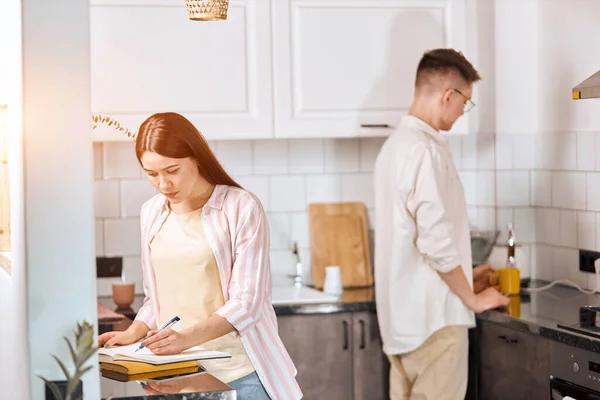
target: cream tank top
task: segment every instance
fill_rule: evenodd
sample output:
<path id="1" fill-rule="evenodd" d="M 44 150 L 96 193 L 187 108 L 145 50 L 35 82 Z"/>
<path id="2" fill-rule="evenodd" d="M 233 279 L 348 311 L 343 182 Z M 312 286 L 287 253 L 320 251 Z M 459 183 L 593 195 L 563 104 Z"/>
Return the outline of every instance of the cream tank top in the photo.
<path id="1" fill-rule="evenodd" d="M 206 238 L 202 222 L 202 208 L 188 213 L 177 214 L 171 211 L 159 231 L 150 242 L 151 260 L 155 275 L 160 313 L 159 318 L 160 327 L 174 316 L 178 315 L 181 319 L 172 329 L 180 331 L 208 318 L 225 303 L 222 291 L 219 273 L 215 258 Z M 207 360 L 200 362 L 207 372 L 226 383 L 230 382 L 255 371 L 244 349 L 240 338 L 228 334 L 200 345 L 207 349 L 228 352 L 233 356 L 228 359 Z"/>

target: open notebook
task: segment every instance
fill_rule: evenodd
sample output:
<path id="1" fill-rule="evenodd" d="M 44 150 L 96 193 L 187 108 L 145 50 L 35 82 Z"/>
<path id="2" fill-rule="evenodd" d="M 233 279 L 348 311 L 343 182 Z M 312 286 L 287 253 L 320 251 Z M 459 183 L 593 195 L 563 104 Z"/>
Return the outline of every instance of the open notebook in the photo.
<path id="1" fill-rule="evenodd" d="M 108 362 L 121 360 L 126 361 L 131 361 L 147 363 L 157 365 L 180 362 L 184 361 L 214 359 L 231 357 L 230 353 L 208 350 L 196 346 L 175 355 L 155 355 L 146 347 L 136 352 L 134 351 L 139 347 L 139 343 L 135 343 L 130 345 L 107 348 L 100 348 L 98 351 L 100 362 Z"/>

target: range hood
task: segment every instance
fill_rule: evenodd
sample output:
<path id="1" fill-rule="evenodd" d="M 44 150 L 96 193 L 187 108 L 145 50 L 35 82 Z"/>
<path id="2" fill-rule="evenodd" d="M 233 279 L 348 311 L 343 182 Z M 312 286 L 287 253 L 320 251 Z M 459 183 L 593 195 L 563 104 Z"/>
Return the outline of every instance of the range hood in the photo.
<path id="1" fill-rule="evenodd" d="M 572 90 L 572 99 L 574 100 L 596 98 L 600 98 L 600 70 L 576 86 Z"/>

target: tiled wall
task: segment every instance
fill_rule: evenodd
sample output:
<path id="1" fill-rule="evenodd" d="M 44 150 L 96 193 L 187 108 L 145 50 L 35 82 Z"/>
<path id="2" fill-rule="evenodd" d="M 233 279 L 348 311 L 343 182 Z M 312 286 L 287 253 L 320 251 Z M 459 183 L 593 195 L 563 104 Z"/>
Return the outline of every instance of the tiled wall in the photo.
<path id="1" fill-rule="evenodd" d="M 579 272 L 578 249 L 600 250 L 600 158 L 595 157 L 600 145 L 600 133 L 586 132 L 582 133 L 558 133 L 519 135 L 498 135 L 496 140 L 498 207 L 498 220 L 503 223 L 514 219 L 518 242 L 533 243 L 531 258 L 534 276 L 545 280 L 568 279 L 584 287 L 591 288 L 596 284 L 592 274 Z"/>
<path id="2" fill-rule="evenodd" d="M 267 211 L 271 230 L 271 259 L 273 280 L 277 283 L 284 281 L 286 275 L 294 272 L 294 262 L 291 250 L 292 243 L 297 240 L 305 270 L 305 278 L 310 281 L 310 250 L 308 228 L 307 204 L 314 202 L 361 201 L 365 203 L 371 219 L 373 211 L 372 171 L 376 155 L 384 139 L 380 138 L 363 139 L 311 140 L 272 140 L 212 142 L 211 146 L 227 170 L 244 187 L 257 195 Z M 123 256 L 125 280 L 135 280 L 137 291 L 141 292 L 139 213 L 142 203 L 155 193 L 138 164 L 131 143 L 105 143 L 95 145 L 95 185 L 96 251 L 98 256 Z M 448 137 L 464 184 L 472 226 L 478 229 L 492 229 L 495 223 L 494 196 L 494 162 L 493 137 L 482 135 Z M 99 295 L 110 294 L 111 279 L 102 278 L 98 282 Z"/>

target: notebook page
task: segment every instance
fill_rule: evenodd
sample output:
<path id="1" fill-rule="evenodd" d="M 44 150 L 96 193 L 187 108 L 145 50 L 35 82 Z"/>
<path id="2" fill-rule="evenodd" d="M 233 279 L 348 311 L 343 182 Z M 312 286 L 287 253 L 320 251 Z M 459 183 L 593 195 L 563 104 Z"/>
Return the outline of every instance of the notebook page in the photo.
<path id="1" fill-rule="evenodd" d="M 136 352 L 134 351 L 139 347 L 139 343 L 135 343 L 130 345 L 114 347 L 106 349 L 99 349 L 99 355 L 109 356 L 114 360 L 124 360 L 145 362 L 153 364 L 162 364 L 183 361 L 209 359 L 230 357 L 230 354 L 223 352 L 207 350 L 196 346 L 175 355 L 155 355 L 152 351 L 145 347 Z"/>

